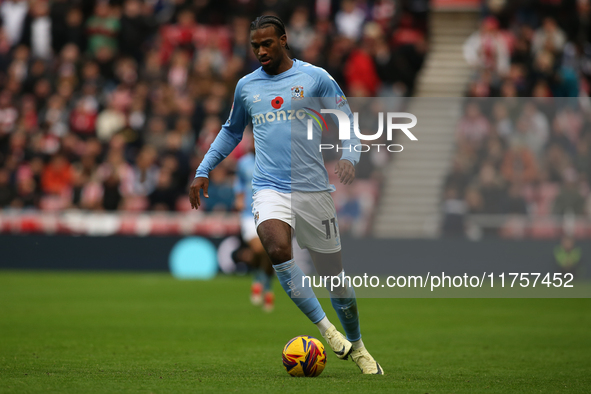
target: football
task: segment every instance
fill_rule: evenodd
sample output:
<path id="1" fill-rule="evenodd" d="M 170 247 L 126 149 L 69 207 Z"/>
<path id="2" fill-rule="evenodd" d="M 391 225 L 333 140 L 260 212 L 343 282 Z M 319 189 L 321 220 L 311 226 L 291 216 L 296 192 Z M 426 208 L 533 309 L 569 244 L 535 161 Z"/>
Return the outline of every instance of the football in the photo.
<path id="1" fill-rule="evenodd" d="M 317 339 L 306 335 L 302 335 L 291 339 L 284 347 L 282 357 L 284 366 L 286 370 L 291 376 L 298 377 L 315 377 L 320 375 L 324 369 L 326 364 L 326 353 L 323 344 Z"/>

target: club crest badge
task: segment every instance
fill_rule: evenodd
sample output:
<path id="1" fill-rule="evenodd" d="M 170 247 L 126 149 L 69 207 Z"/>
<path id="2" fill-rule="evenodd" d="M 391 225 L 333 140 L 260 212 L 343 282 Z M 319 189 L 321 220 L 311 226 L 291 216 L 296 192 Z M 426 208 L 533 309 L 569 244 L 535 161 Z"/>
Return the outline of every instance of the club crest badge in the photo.
<path id="1" fill-rule="evenodd" d="M 292 99 L 296 100 L 299 99 L 303 99 L 304 97 L 304 87 L 302 86 L 295 86 L 291 88 Z"/>

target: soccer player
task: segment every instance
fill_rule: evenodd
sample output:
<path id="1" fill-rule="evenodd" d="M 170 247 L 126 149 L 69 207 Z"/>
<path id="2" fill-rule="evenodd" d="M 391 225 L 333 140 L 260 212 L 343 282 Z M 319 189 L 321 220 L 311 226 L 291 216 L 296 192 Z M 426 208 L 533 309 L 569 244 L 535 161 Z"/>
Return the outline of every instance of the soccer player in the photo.
<path id="1" fill-rule="evenodd" d="M 345 359 L 350 355 L 363 374 L 383 374 L 383 370 L 366 349 L 361 338 L 355 290 L 347 283 L 331 291 L 331 302 L 346 333 L 346 338 L 329 321 L 311 287 L 303 284 L 303 273 L 292 258 L 292 228 L 300 246 L 308 248 L 318 274 L 344 277 L 341 260 L 341 249 L 334 204 L 329 192 L 335 189 L 328 182 L 328 176 L 319 151 L 308 152 L 307 163 L 299 163 L 292 156 L 291 144 L 292 138 L 291 121 L 278 115 L 280 111 L 289 112 L 292 98 L 309 97 L 327 98 L 340 100 L 344 95 L 337 83 L 325 70 L 289 57 L 285 26 L 278 17 L 265 15 L 257 18 L 250 26 L 251 48 L 262 66 L 237 82 L 231 114 L 200 164 L 189 191 L 192 209 L 200 206 L 200 190 L 208 198 L 208 173 L 237 146 L 248 123 L 253 119 L 266 120 L 252 122 L 256 149 L 255 167 L 253 175 L 253 211 L 259 237 L 272 262 L 279 281 L 288 295 L 298 307 L 317 327 L 338 358 Z M 355 166 L 360 155 L 350 148 L 351 140 L 343 140 L 344 152 L 334 171 L 342 184 L 350 184 L 355 178 Z M 292 183 L 292 165 L 305 169 L 305 182 Z M 351 122 L 353 118 L 348 105 L 339 108 L 348 112 Z M 292 203 L 299 208 L 295 213 L 292 209 Z"/>
<path id="2" fill-rule="evenodd" d="M 274 307 L 274 295 L 272 289 L 272 283 L 274 272 L 271 262 L 258 236 L 252 211 L 252 181 L 255 162 L 254 145 L 253 137 L 248 133 L 247 139 L 249 152 L 242 156 L 238 161 L 236 179 L 234 187 L 235 195 L 235 206 L 241 213 L 241 234 L 245 244 L 246 242 L 252 253 L 252 257 L 250 264 L 254 269 L 255 278 L 251 288 L 251 301 L 254 305 L 258 306 L 262 305 L 264 310 L 268 312 L 272 311 Z"/>

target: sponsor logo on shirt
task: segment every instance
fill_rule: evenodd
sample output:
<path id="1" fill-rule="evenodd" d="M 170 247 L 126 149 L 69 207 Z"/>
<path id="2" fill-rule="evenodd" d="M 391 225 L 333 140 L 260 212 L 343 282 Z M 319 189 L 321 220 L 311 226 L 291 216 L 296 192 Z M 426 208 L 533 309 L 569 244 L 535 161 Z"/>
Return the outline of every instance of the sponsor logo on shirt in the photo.
<path id="1" fill-rule="evenodd" d="M 283 110 L 270 112 L 259 114 L 254 115 L 252 119 L 253 125 L 257 125 L 261 124 L 270 123 L 277 121 L 290 121 L 296 119 L 302 120 L 306 115 L 306 110 L 294 110 L 290 109 L 288 110 Z"/>

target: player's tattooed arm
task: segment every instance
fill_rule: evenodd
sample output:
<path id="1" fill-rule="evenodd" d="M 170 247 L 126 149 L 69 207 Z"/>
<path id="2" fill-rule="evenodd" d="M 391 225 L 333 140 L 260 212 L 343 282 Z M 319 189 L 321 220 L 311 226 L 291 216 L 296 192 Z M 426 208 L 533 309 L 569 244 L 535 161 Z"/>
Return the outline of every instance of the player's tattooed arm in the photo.
<path id="1" fill-rule="evenodd" d="M 203 193 L 204 197 L 209 198 L 208 191 L 209 179 L 205 177 L 196 177 L 192 182 L 189 188 L 189 193 L 190 201 L 192 209 L 198 209 L 201 204 L 200 197 L 200 190 L 203 189 Z"/>
<path id="2" fill-rule="evenodd" d="M 355 178 L 355 169 L 352 163 L 349 160 L 343 159 L 336 163 L 335 169 L 335 173 L 339 178 L 341 183 L 345 185 L 351 184 Z"/>

